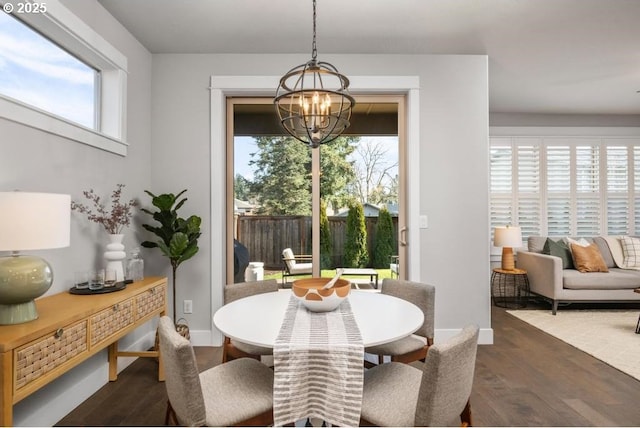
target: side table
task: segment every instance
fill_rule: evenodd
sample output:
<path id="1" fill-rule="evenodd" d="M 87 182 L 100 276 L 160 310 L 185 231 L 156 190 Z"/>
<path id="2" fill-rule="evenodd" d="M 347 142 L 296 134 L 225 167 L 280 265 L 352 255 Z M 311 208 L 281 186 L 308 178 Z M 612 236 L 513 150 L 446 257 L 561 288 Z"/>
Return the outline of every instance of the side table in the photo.
<path id="1" fill-rule="evenodd" d="M 527 271 L 522 269 L 506 270 L 499 268 L 494 268 L 491 277 L 491 294 L 494 305 L 499 307 L 508 308 L 519 308 L 526 307 L 528 302 L 530 291 L 529 283 L 527 275 Z"/>

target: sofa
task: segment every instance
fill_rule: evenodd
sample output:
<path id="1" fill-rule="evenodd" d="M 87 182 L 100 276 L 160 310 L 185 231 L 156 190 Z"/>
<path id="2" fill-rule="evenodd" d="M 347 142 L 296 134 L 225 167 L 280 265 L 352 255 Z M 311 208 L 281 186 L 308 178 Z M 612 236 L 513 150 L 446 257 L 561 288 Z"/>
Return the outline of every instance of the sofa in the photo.
<path id="1" fill-rule="evenodd" d="M 556 315 L 559 303 L 584 302 L 611 302 L 640 301 L 640 293 L 635 293 L 633 289 L 640 288 L 640 266 L 630 265 L 631 249 L 627 255 L 624 246 L 632 239 L 634 244 L 640 246 L 640 238 L 601 236 L 590 238 L 581 238 L 595 253 L 599 253 L 606 268 L 595 269 L 604 271 L 592 271 L 582 272 L 576 269 L 571 262 L 575 255 L 569 252 L 567 256 L 565 250 L 552 251 L 562 245 L 567 238 L 536 236 L 530 236 L 528 240 L 528 251 L 517 251 L 517 267 L 526 270 L 531 292 L 550 300 L 552 304 L 552 313 Z M 569 244 L 563 244 L 570 250 L 573 246 Z M 544 245 L 553 247 L 551 252 Z M 547 244 L 547 239 L 553 240 Z M 565 251 L 565 254 L 556 252 Z M 640 260 L 640 251 L 637 256 Z"/>

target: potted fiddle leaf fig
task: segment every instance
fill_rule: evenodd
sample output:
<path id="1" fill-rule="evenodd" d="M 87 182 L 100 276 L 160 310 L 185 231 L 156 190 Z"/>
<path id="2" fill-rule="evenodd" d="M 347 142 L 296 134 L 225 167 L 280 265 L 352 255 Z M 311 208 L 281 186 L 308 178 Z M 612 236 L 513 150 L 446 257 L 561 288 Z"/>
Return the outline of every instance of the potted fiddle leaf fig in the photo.
<path id="1" fill-rule="evenodd" d="M 159 248 L 164 256 L 169 259 L 172 267 L 173 301 L 173 319 L 176 323 L 176 272 L 181 263 L 193 257 L 199 250 L 197 241 L 201 234 L 200 230 L 201 218 L 193 214 L 185 219 L 178 216 L 178 211 L 186 202 L 188 198 L 179 199 L 186 191 L 186 189 L 175 195 L 171 193 L 156 195 L 146 190 L 145 191 L 152 199 L 152 205 L 159 210 L 153 212 L 144 208 L 140 210 L 151 215 L 158 225 L 142 224 L 145 229 L 155 234 L 159 239 L 155 241 L 144 241 L 141 245 L 147 248 Z"/>

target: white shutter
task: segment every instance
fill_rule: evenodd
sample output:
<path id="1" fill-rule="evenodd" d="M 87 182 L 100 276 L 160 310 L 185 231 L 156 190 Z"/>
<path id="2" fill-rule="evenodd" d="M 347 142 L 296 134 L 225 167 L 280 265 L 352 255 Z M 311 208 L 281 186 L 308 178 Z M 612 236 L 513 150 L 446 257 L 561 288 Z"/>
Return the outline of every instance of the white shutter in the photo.
<path id="1" fill-rule="evenodd" d="M 606 174 L 607 189 L 606 196 L 607 222 L 607 233 L 610 235 L 625 235 L 629 233 L 629 193 L 628 148 L 623 146 L 606 146 L 606 153 L 607 157 Z"/>
<path id="2" fill-rule="evenodd" d="M 595 236 L 600 234 L 601 215 L 600 186 L 600 158 L 599 145 L 589 145 L 575 147 L 575 166 L 576 170 L 575 191 L 573 192 L 575 196 L 575 223 L 576 227 L 575 232 L 576 236 Z"/>
<path id="3" fill-rule="evenodd" d="M 513 155 L 511 145 L 496 145 L 491 147 L 490 158 L 490 218 L 492 233 L 496 226 L 502 226 L 514 223 L 513 218 Z"/>
<path id="4" fill-rule="evenodd" d="M 571 235 L 571 152 L 569 146 L 546 146 L 547 170 L 547 234 L 551 236 Z"/>
<path id="5" fill-rule="evenodd" d="M 496 137 L 491 139 L 491 220 L 492 232 L 494 227 L 511 223 L 521 226 L 524 238 L 531 235 L 572 236 L 594 236 L 602 234 L 616 235 L 629 234 L 640 235 L 640 138 L 631 139 L 583 137 L 579 138 Z"/>
<path id="6" fill-rule="evenodd" d="M 539 145 L 516 145 L 517 155 L 517 208 L 518 224 L 522 230 L 523 237 L 527 237 L 533 235 L 541 235 L 541 220 L 540 171 L 540 152 Z"/>

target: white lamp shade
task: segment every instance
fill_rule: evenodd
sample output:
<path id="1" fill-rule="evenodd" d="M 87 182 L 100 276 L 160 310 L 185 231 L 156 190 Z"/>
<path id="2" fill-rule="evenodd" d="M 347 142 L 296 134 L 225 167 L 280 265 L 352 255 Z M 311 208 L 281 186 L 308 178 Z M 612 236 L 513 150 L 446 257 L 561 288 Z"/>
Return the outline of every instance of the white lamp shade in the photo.
<path id="1" fill-rule="evenodd" d="M 523 246 L 521 228 L 517 226 L 505 226 L 501 227 L 496 227 L 494 230 L 494 246 L 499 247 L 505 247 L 518 248 Z"/>
<path id="2" fill-rule="evenodd" d="M 71 200 L 70 195 L 43 193 L 15 192 L 0 192 L 0 251 L 18 251 L 47 249 L 67 247 L 70 243 L 70 222 Z"/>

